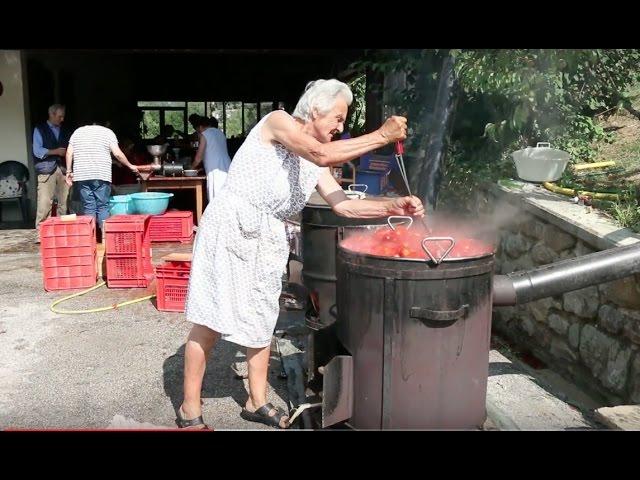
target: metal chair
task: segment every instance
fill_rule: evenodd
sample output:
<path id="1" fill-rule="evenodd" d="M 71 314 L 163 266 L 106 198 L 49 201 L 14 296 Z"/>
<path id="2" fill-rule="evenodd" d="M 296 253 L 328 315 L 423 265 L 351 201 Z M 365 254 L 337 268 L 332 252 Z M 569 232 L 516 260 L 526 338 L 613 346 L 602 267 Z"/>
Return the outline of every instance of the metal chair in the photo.
<path id="1" fill-rule="evenodd" d="M 0 162 L 0 202 L 15 200 L 19 202 L 22 219 L 23 223 L 28 220 L 28 209 L 27 204 L 28 200 L 27 193 L 27 183 L 30 177 L 28 168 L 23 164 L 17 161 L 11 160 Z M 0 205 L 0 221 L 2 218 L 2 209 Z"/>

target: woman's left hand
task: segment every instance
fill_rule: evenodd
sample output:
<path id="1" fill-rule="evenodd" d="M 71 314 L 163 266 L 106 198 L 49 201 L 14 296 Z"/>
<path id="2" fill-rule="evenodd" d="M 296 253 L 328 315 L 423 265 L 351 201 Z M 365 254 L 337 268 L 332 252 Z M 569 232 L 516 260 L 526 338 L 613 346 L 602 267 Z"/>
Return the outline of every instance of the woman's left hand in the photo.
<path id="1" fill-rule="evenodd" d="M 424 217 L 425 212 L 424 207 L 420 199 L 415 196 L 407 196 L 394 199 L 389 207 L 389 215 L 396 215 L 420 217 Z"/>

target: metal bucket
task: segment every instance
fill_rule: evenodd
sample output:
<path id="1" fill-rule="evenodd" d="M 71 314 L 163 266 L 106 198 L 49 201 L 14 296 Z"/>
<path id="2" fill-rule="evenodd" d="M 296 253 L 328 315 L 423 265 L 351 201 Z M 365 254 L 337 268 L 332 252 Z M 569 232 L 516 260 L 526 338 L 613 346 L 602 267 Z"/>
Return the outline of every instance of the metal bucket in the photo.
<path id="1" fill-rule="evenodd" d="M 331 363 L 344 362 L 344 368 L 325 368 L 324 385 L 342 385 L 343 390 L 327 387 L 324 397 L 323 422 L 332 423 L 332 405 L 339 411 L 347 398 L 352 407 L 337 413 L 349 416 L 348 425 L 358 429 L 467 429 L 480 427 L 486 419 L 485 407 L 492 304 L 493 254 L 467 259 L 444 259 L 438 262 L 368 255 L 347 250 L 339 245 L 337 256 L 337 274 L 339 287 L 337 291 L 338 317 L 336 331 L 340 342 L 352 356 L 337 356 Z M 331 379 L 333 371 L 350 372 L 349 378 Z M 328 398 L 327 391 L 332 391 L 333 398 Z"/>
<path id="2" fill-rule="evenodd" d="M 338 351 L 337 342 L 333 326 L 337 318 L 336 295 L 336 241 L 338 228 L 361 228 L 366 225 L 386 225 L 386 219 L 359 219 L 338 217 L 320 195 L 314 192 L 302 213 L 301 233 L 302 237 L 302 256 L 303 262 L 302 279 L 313 300 L 309 302 L 309 307 L 306 317 L 306 325 L 312 332 L 309 336 L 307 356 L 307 379 L 312 388 L 322 386 L 313 383 L 317 378 L 317 368 L 326 364 Z"/>

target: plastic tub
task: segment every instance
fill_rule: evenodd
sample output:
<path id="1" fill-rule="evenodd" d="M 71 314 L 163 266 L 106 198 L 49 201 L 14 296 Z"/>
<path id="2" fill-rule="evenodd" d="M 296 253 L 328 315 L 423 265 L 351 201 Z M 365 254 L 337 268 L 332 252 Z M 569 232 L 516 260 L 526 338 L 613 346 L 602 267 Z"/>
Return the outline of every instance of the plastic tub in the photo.
<path id="1" fill-rule="evenodd" d="M 548 142 L 539 142 L 536 147 L 529 147 L 512 153 L 512 157 L 517 171 L 518 177 L 525 181 L 534 182 L 550 182 L 557 181 L 562 175 L 571 157 L 569 153 L 558 149 L 552 148 Z"/>
<path id="2" fill-rule="evenodd" d="M 156 192 L 143 192 L 131 194 L 130 196 L 133 202 L 134 209 L 137 214 L 158 215 L 165 213 L 168 207 L 169 199 L 174 196 L 172 193 Z"/>
<path id="3" fill-rule="evenodd" d="M 129 195 L 133 193 L 142 192 L 142 186 L 140 183 L 134 184 L 112 185 L 112 196 L 121 195 Z"/>
<path id="4" fill-rule="evenodd" d="M 134 213 L 133 208 L 133 204 L 132 200 L 129 195 L 115 195 L 110 198 L 109 203 L 109 212 L 111 216 L 121 214 L 130 214 Z"/>

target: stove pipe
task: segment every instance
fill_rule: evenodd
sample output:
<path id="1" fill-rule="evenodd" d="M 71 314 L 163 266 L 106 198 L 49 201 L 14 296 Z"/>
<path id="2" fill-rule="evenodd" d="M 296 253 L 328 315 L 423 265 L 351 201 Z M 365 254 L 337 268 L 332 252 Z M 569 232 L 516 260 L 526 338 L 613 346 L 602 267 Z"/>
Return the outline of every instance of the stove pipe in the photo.
<path id="1" fill-rule="evenodd" d="M 572 291 L 626 277 L 636 273 L 640 273 L 640 242 L 633 245 L 615 248 L 553 263 L 532 270 L 510 273 L 506 275 L 495 275 L 493 283 L 493 306 L 512 306 Z"/>

